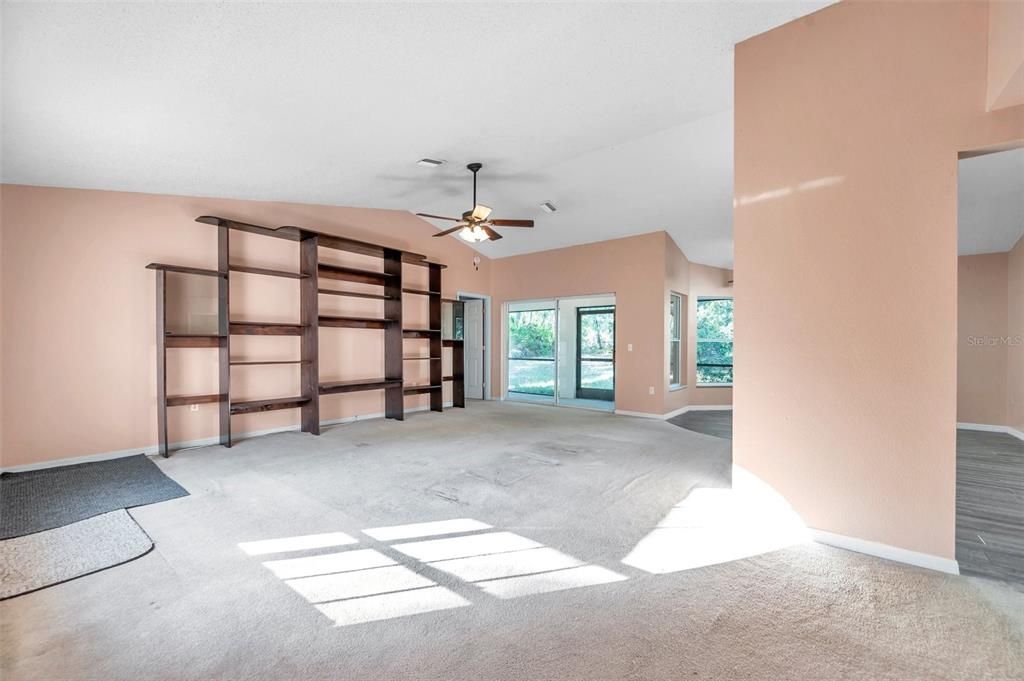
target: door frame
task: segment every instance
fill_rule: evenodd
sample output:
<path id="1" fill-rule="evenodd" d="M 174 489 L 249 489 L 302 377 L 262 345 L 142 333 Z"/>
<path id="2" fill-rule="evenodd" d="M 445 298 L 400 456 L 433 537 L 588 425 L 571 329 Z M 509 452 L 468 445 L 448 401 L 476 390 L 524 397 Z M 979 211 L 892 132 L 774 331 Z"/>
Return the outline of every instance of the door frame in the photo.
<path id="1" fill-rule="evenodd" d="M 616 309 L 614 304 L 610 306 L 606 305 L 576 308 L 576 358 L 575 387 L 574 393 L 577 399 L 589 399 L 614 402 L 615 396 L 615 357 Z M 613 353 L 611 359 L 605 360 L 587 360 L 592 361 L 611 362 L 613 371 L 613 387 L 609 389 L 583 388 L 581 384 L 582 378 L 582 321 L 584 315 L 598 315 L 601 314 L 610 314 L 612 318 L 612 333 Z"/>
<path id="2" fill-rule="evenodd" d="M 483 300 L 483 336 L 482 367 L 483 395 L 484 400 L 498 399 L 498 397 L 490 394 L 490 369 L 489 360 L 491 349 L 491 296 L 472 292 L 458 291 L 456 295 L 456 300 Z"/>

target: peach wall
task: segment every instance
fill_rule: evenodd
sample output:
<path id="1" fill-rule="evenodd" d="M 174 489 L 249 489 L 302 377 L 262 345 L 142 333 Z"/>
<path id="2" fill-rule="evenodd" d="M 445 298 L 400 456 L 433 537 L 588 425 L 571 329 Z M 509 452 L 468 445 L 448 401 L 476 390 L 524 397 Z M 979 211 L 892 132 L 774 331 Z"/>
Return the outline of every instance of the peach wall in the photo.
<path id="1" fill-rule="evenodd" d="M 1007 400 L 1007 425 L 1024 434 L 1024 237 L 1021 237 L 1008 255 L 1008 336 L 1011 342 L 1007 349 L 1007 379 L 1008 383 Z"/>
<path id="2" fill-rule="evenodd" d="M 449 265 L 443 276 L 443 293 L 451 298 L 458 289 L 488 292 L 491 262 L 484 257 L 478 272 L 471 265 L 475 252 L 454 239 L 432 239 L 435 229 L 406 212 L 262 202 L 4 185 L 2 189 L 2 352 L 3 400 L 2 466 L 12 466 L 54 459 L 151 446 L 156 442 L 154 306 L 154 273 L 144 268 L 151 261 L 209 268 L 216 266 L 216 228 L 193 221 L 200 214 L 217 214 L 265 225 L 293 224 L 422 253 Z M 321 331 L 321 379 L 330 380 L 379 376 L 384 368 L 379 331 L 328 329 Z M 232 274 L 232 318 L 266 321 L 298 321 L 298 288 L 294 280 Z M 238 367 L 232 370 L 233 391 L 239 399 L 298 394 L 298 371 L 294 366 Z M 169 392 L 212 392 L 217 384 L 213 349 L 170 350 Z M 232 255 L 234 262 L 281 269 L 298 269 L 296 243 L 232 232 Z M 200 405 L 198 413 L 183 407 L 169 409 L 171 441 L 187 441 L 217 434 L 216 405 Z M 234 357 L 290 360 L 298 355 L 297 338 L 234 337 L 232 344 Z M 381 393 L 358 393 L 321 399 L 323 420 L 383 412 Z M 233 417 L 233 431 L 241 433 L 297 424 L 298 412 L 291 410 Z M 379 268 L 379 261 L 322 249 L 322 259 Z M 321 301 L 341 311 L 379 313 L 376 302 Z M 425 321 L 426 301 L 409 301 L 404 312 L 411 322 Z M 405 278 L 413 284 L 425 284 L 426 269 L 406 266 Z M 409 409 L 425 401 L 423 396 L 406 399 Z"/>
<path id="3" fill-rule="evenodd" d="M 3 273 L 5 269 L 4 264 L 5 262 L 3 250 L 4 235 L 3 222 L 3 202 L 4 196 L 3 185 L 0 185 L 0 459 L 2 459 L 4 438 L 4 402 L 3 398 L 4 392 L 4 378 L 3 369 L 4 365 L 3 354 L 5 333 L 4 320 L 4 296 L 3 291 L 4 287 L 3 282 L 4 278 Z"/>
<path id="4" fill-rule="evenodd" d="M 665 374 L 664 326 L 665 274 L 664 270 L 666 233 L 658 232 L 649 234 L 493 260 L 491 264 L 493 305 L 492 336 L 499 351 L 492 354 L 491 386 L 502 386 L 503 349 L 497 340 L 502 338 L 502 305 L 509 301 L 610 293 L 616 295 L 616 409 L 655 414 L 663 414 Z M 634 344 L 632 353 L 626 350 L 628 343 Z"/>
<path id="5" fill-rule="evenodd" d="M 501 304 L 511 301 L 610 293 L 616 294 L 616 410 L 661 415 L 691 404 L 731 404 L 731 388 L 695 389 L 695 311 L 697 295 L 731 295 L 731 287 L 724 285 L 731 277 L 731 271 L 691 263 L 667 233 L 662 232 L 500 259 L 492 261 L 494 306 L 492 338 L 501 339 Z M 668 304 L 671 291 L 687 296 L 688 308 L 684 322 L 683 367 L 687 375 L 685 389 L 669 390 Z M 504 347 L 492 357 L 492 386 L 502 386 Z M 632 354 L 626 349 L 631 342 L 634 347 Z"/>
<path id="6" fill-rule="evenodd" d="M 1024 36 L 1024 3 L 1020 0 L 997 0 L 990 3 L 989 17 L 988 70 L 987 104 L 989 110 L 1024 104 Z"/>
<path id="7" fill-rule="evenodd" d="M 982 254 L 958 258 L 958 331 L 957 384 L 957 421 L 963 423 L 1007 425 L 1007 370 L 1008 346 L 1001 341 L 1008 335 L 1008 253 Z"/>
<path id="8" fill-rule="evenodd" d="M 664 363 L 665 371 L 662 388 L 664 396 L 663 413 L 672 412 L 689 405 L 693 383 L 689 376 L 688 366 L 695 356 L 694 345 L 688 338 L 692 323 L 689 317 L 691 271 L 696 265 L 691 264 L 686 256 L 666 233 L 665 264 L 665 296 L 664 309 L 668 311 L 670 293 L 677 293 L 686 297 L 681 323 L 681 366 L 683 387 L 673 390 L 669 386 L 669 360 L 670 344 L 667 340 L 669 332 L 667 312 L 664 316 L 663 331 L 666 338 Z"/>
<path id="9" fill-rule="evenodd" d="M 1024 139 L 1024 107 L 986 113 L 988 9 L 985 3 L 895 3 L 843 2 L 738 44 L 735 53 L 735 164 L 736 372 L 734 434 L 734 461 L 779 490 L 812 528 L 953 559 L 955 517 L 957 152 Z"/>
<path id="10" fill-rule="evenodd" d="M 696 313 L 697 301 L 702 297 L 732 297 L 732 286 L 728 283 L 732 278 L 732 271 L 690 262 L 670 237 L 666 236 L 666 310 L 669 293 L 674 292 L 686 295 L 686 306 L 683 327 L 684 338 L 683 347 L 684 388 L 671 391 L 668 387 L 668 342 L 666 346 L 665 413 L 669 413 L 690 405 L 723 406 L 732 404 L 732 387 L 698 387 L 696 380 Z M 668 332 L 666 319 L 666 338 Z"/>

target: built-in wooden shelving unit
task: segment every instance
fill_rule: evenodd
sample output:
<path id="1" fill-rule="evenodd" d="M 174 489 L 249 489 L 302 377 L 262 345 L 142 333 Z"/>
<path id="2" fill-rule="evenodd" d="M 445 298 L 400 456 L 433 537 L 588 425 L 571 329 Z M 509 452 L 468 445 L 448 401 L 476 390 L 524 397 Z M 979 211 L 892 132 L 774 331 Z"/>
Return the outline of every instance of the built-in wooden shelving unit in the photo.
<path id="1" fill-rule="evenodd" d="M 218 227 L 218 270 L 152 263 L 146 267 L 156 271 L 157 323 L 158 423 L 160 454 L 168 457 L 167 407 L 206 403 L 219 403 L 220 444 L 231 447 L 231 416 L 284 409 L 301 409 L 301 431 L 320 433 L 319 397 L 383 389 L 386 418 L 404 419 L 404 396 L 429 394 L 431 411 L 443 411 L 443 382 L 453 382 L 453 406 L 464 407 L 462 339 L 442 339 L 442 303 L 462 307 L 462 303 L 441 298 L 441 273 L 445 266 L 418 254 L 293 226 L 270 228 L 214 216 L 200 216 L 196 221 Z M 384 376 L 380 378 L 321 382 L 319 371 L 319 340 L 321 328 L 383 330 Z M 300 287 L 298 323 L 230 319 L 230 273 L 297 279 Z M 217 334 L 181 334 L 167 328 L 167 273 L 213 277 L 217 278 Z M 166 395 L 167 348 L 218 348 L 218 393 L 197 395 Z M 231 366 L 292 365 L 299 366 L 301 391 L 299 396 L 240 401 L 231 399 Z M 230 241 L 233 230 L 298 242 L 300 266 L 297 272 L 246 266 L 230 262 Z M 231 336 L 299 336 L 300 359 L 268 361 L 231 359 Z M 319 295 L 382 301 L 384 309 L 382 317 L 320 314 Z M 382 259 L 381 271 L 320 263 L 319 248 L 334 249 Z M 402 322 L 403 294 L 427 297 L 429 325 L 425 328 L 404 328 Z M 402 287 L 403 265 L 428 268 L 427 289 Z M 428 362 L 429 382 L 406 384 L 404 362 Z M 380 288 L 372 292 L 342 290 L 324 285 L 328 280 Z M 453 375 L 442 376 L 442 353 L 445 346 L 452 349 Z M 426 354 L 412 354 L 415 341 L 427 342 Z"/>

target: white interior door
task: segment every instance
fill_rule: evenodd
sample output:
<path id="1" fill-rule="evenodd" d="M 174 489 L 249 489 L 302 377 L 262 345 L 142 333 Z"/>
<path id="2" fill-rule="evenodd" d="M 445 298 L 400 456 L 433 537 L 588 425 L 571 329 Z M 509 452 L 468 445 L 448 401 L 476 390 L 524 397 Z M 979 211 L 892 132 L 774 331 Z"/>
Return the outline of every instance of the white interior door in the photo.
<path id="1" fill-rule="evenodd" d="M 483 299 L 465 300 L 464 337 L 464 356 L 465 360 L 464 381 L 465 397 L 473 399 L 484 399 L 484 372 L 483 361 L 484 347 L 483 343 L 484 335 L 484 322 Z"/>

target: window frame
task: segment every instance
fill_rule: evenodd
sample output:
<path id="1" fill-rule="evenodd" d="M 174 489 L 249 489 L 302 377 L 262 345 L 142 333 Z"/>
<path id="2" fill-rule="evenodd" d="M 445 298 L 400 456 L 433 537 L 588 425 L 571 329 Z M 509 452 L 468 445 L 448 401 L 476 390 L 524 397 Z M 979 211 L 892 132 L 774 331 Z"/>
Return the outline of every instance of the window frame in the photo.
<path id="1" fill-rule="evenodd" d="M 700 354 L 700 344 L 703 342 L 711 342 L 720 343 L 727 342 L 732 346 L 734 343 L 734 339 L 708 338 L 703 339 L 699 337 L 699 322 L 695 329 L 695 370 L 702 366 L 699 360 Z M 731 296 L 702 296 L 697 298 L 696 304 L 695 313 L 699 313 L 700 303 L 705 302 L 727 300 L 733 305 L 733 315 L 734 313 L 734 298 Z M 705 382 L 698 379 L 695 384 L 699 388 L 718 388 L 733 387 L 733 381 L 725 382 Z M 728 366 L 734 373 L 734 363 L 727 365 L 719 365 L 722 366 Z"/>
<path id="2" fill-rule="evenodd" d="M 669 391 L 681 390 L 686 387 L 683 375 L 685 370 L 683 358 L 683 315 L 685 311 L 683 302 L 687 297 L 674 291 L 670 291 L 668 316 L 669 320 L 668 342 L 669 346 L 669 370 L 668 375 Z M 676 365 L 676 381 L 673 383 L 672 368 L 672 362 L 674 358 Z M 675 312 L 675 328 L 673 328 L 673 308 Z"/>

